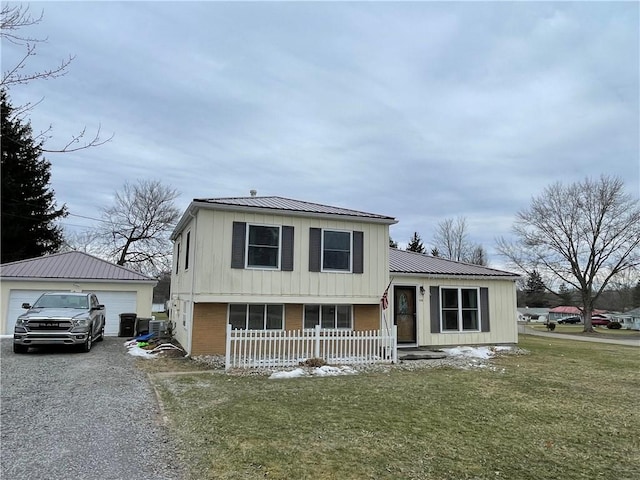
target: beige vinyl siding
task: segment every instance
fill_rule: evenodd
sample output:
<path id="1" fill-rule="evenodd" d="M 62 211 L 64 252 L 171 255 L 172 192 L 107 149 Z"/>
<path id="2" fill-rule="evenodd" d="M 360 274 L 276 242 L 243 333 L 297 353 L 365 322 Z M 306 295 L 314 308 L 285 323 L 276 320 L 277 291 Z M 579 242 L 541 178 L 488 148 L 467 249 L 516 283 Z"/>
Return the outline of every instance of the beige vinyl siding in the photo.
<path id="1" fill-rule="evenodd" d="M 377 301 L 385 288 L 388 275 L 388 225 L 326 219 L 239 212 L 199 210 L 195 243 L 192 237 L 191 248 L 195 255 L 194 299 L 198 302 L 224 301 L 271 302 L 275 301 L 292 303 L 317 301 L 343 303 L 370 303 Z M 279 270 L 231 269 L 232 231 L 233 221 L 262 225 L 286 225 L 294 227 L 294 270 L 289 272 Z M 364 274 L 317 272 L 309 272 L 309 227 L 364 232 Z M 179 286 L 183 292 L 190 280 L 186 279 Z"/>
<path id="2" fill-rule="evenodd" d="M 417 290 L 417 332 L 418 344 L 422 346 L 447 346 L 485 344 L 504 344 L 517 343 L 516 294 L 515 282 L 511 280 L 486 279 L 470 280 L 438 278 L 438 279 L 409 276 L 404 277 L 395 273 L 393 284 L 398 285 L 415 286 Z M 431 333 L 430 316 L 430 286 L 447 287 L 459 287 L 488 288 L 490 327 L 490 332 L 463 332 Z M 419 291 L 420 284 L 425 287 L 425 294 L 421 295 Z"/>

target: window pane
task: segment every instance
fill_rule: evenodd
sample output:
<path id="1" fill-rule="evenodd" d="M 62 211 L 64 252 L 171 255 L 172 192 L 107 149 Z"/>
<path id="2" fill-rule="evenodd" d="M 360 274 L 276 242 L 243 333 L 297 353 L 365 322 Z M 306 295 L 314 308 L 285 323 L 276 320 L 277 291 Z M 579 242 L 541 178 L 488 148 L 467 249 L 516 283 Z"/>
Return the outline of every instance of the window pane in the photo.
<path id="1" fill-rule="evenodd" d="M 278 247 L 261 247 L 249 246 L 248 251 L 248 266 L 267 267 L 278 267 Z"/>
<path id="2" fill-rule="evenodd" d="M 264 329 L 264 324 L 265 322 L 264 317 L 264 313 L 265 305 L 249 305 L 249 329 L 255 329 L 260 330 Z"/>
<path id="3" fill-rule="evenodd" d="M 267 312 L 266 329 L 283 329 L 283 305 L 267 305 Z"/>
<path id="4" fill-rule="evenodd" d="M 350 244 L 351 234 L 348 232 L 324 231 L 324 248 L 332 250 L 350 250 Z"/>
<path id="5" fill-rule="evenodd" d="M 458 289 L 442 289 L 442 308 L 458 308 Z"/>
<path id="6" fill-rule="evenodd" d="M 347 305 L 341 305 L 337 307 L 337 328 L 351 328 L 351 306 Z"/>
<path id="7" fill-rule="evenodd" d="M 322 305 L 322 312 L 321 327 L 324 328 L 331 329 L 335 328 L 335 321 L 336 307 L 333 305 Z"/>
<path id="8" fill-rule="evenodd" d="M 458 325 L 458 314 L 457 310 L 447 310 L 442 312 L 443 314 L 443 330 L 459 330 Z"/>
<path id="9" fill-rule="evenodd" d="M 350 252 L 326 251 L 325 249 L 324 256 L 324 262 L 323 267 L 324 269 L 339 270 L 349 270 L 350 266 Z"/>
<path id="10" fill-rule="evenodd" d="M 477 309 L 478 306 L 477 301 L 477 290 L 473 289 L 461 289 L 462 303 L 462 309 L 468 308 L 472 308 Z"/>
<path id="11" fill-rule="evenodd" d="M 257 226 L 249 226 L 249 245 L 279 246 L 279 227 Z"/>
<path id="12" fill-rule="evenodd" d="M 229 322 L 233 329 L 246 329 L 246 305 L 235 305 L 231 304 L 229 308 Z"/>
<path id="13" fill-rule="evenodd" d="M 462 314 L 463 324 L 463 330 L 479 330 L 478 321 L 478 314 L 477 310 L 463 310 Z"/>
<path id="14" fill-rule="evenodd" d="M 307 329 L 315 328 L 315 327 L 319 322 L 319 317 L 320 305 L 305 305 L 304 322 L 304 328 Z"/>

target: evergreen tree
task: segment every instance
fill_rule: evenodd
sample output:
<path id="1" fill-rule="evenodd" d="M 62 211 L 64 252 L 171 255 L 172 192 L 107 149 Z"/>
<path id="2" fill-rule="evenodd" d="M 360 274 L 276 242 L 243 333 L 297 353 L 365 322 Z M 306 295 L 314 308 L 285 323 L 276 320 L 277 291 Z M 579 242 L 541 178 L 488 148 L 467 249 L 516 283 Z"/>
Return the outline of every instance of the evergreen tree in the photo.
<path id="1" fill-rule="evenodd" d="M 6 92 L 3 88 L 0 92 L 1 100 L 1 233 L 1 263 L 36 257 L 58 251 L 63 241 L 62 227 L 55 224 L 56 220 L 66 216 L 66 207 L 56 208 L 54 192 L 50 187 L 50 164 L 42 155 L 42 140 L 38 141 L 33 138 L 31 124 L 18 118 Z"/>
<path id="2" fill-rule="evenodd" d="M 563 282 L 560 286 L 557 294 L 560 298 L 563 306 L 571 306 L 573 305 L 573 301 L 571 292 Z"/>
<path id="3" fill-rule="evenodd" d="M 434 257 L 439 257 L 440 255 L 440 253 L 437 247 L 433 247 L 431 251 L 431 255 Z"/>
<path id="4" fill-rule="evenodd" d="M 640 307 L 640 280 L 639 280 L 633 290 L 632 296 L 632 300 L 634 307 Z"/>
<path id="5" fill-rule="evenodd" d="M 398 248 L 398 243 L 395 241 L 390 237 L 389 238 L 389 247 L 394 248 Z"/>
<path id="6" fill-rule="evenodd" d="M 538 271 L 534 269 L 527 278 L 524 288 L 526 306 L 534 308 L 539 307 L 547 307 L 548 305 L 545 296 L 545 285 Z"/>
<path id="7" fill-rule="evenodd" d="M 408 245 L 406 250 L 409 251 L 420 253 L 425 253 L 425 248 L 422 242 L 421 238 L 417 232 L 414 232 L 414 233 Z"/>

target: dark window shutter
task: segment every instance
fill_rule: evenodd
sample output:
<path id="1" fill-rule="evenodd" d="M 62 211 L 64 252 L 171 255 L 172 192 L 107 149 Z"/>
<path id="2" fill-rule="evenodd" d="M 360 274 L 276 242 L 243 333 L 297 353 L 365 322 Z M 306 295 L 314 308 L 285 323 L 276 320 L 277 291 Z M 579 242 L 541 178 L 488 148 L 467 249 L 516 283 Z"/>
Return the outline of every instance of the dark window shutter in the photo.
<path id="1" fill-rule="evenodd" d="M 242 269 L 245 267 L 245 251 L 246 229 L 246 223 L 242 222 L 233 222 L 232 243 L 231 268 Z"/>
<path id="2" fill-rule="evenodd" d="M 294 226 L 282 226 L 282 237 L 281 260 L 281 271 L 293 271 L 293 264 L 294 242 Z"/>
<path id="3" fill-rule="evenodd" d="M 430 286 L 430 319 L 431 333 L 440 333 L 440 308 L 439 287 L 435 286 Z"/>
<path id="4" fill-rule="evenodd" d="M 364 255 L 364 233 L 361 231 L 353 231 L 353 273 L 361 274 L 363 273 Z"/>
<path id="5" fill-rule="evenodd" d="M 310 228 L 309 237 L 310 237 L 309 244 L 309 272 L 321 272 L 321 228 Z"/>
<path id="6" fill-rule="evenodd" d="M 481 319 L 481 332 L 490 332 L 489 304 L 488 287 L 480 287 L 480 297 Z"/>

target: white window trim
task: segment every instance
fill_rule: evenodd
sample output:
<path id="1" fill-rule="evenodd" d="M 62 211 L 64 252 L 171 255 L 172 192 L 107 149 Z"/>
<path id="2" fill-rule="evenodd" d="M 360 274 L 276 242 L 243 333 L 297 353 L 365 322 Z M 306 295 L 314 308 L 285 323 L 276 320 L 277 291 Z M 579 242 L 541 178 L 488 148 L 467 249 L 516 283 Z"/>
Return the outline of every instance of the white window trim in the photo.
<path id="1" fill-rule="evenodd" d="M 480 291 L 480 287 L 464 286 L 439 286 L 439 301 L 440 329 L 440 333 L 447 334 L 474 333 L 478 333 L 482 331 L 482 309 Z M 468 330 L 462 329 L 463 325 L 461 313 L 462 311 L 462 302 L 461 291 L 464 290 L 476 290 L 478 304 L 477 308 L 478 322 L 478 329 Z M 443 308 L 443 300 L 442 293 L 443 289 L 454 289 L 458 291 L 458 330 L 444 329 Z"/>
<path id="2" fill-rule="evenodd" d="M 184 270 L 188 272 L 191 263 L 189 258 L 191 253 L 190 250 L 192 250 L 191 239 L 191 230 L 190 230 L 188 231 L 187 231 L 184 238 L 185 238 L 185 256 L 184 263 L 185 261 L 185 266 Z"/>
<path id="3" fill-rule="evenodd" d="M 321 256 L 320 260 L 321 264 L 321 272 L 338 273 L 353 273 L 353 255 L 354 251 L 353 240 L 353 231 L 349 230 L 337 229 L 326 228 L 321 230 L 321 243 L 320 247 L 321 251 Z M 324 246 L 324 236 L 325 232 L 337 232 L 348 233 L 350 238 L 349 241 L 350 250 L 349 251 L 349 266 L 348 270 L 338 269 L 326 269 L 324 266 L 324 255 L 325 251 Z"/>
<path id="4" fill-rule="evenodd" d="M 254 270 L 281 270 L 281 261 L 282 239 L 282 226 L 280 225 L 263 224 L 253 223 L 246 223 L 247 226 L 245 236 L 245 269 Z M 278 251 L 276 261 L 277 259 L 277 266 L 273 267 L 269 266 L 257 266 L 249 265 L 249 250 L 250 246 L 249 241 L 250 231 L 251 227 L 261 227 L 278 228 Z"/>
<path id="5" fill-rule="evenodd" d="M 334 327 L 329 329 L 321 327 L 322 330 L 336 330 L 349 331 L 353 330 L 354 318 L 354 308 L 352 304 L 323 304 L 312 303 L 308 304 L 303 304 L 303 318 L 302 325 L 304 330 L 310 330 L 314 329 L 318 325 L 322 326 L 322 307 L 325 306 L 332 307 L 336 307 L 336 310 L 334 318 L 334 325 L 337 325 L 337 307 L 341 306 L 345 307 L 349 307 L 350 317 L 350 327 Z M 318 323 L 312 327 L 305 327 L 306 321 L 306 306 L 319 306 L 320 308 L 319 312 Z"/>
<path id="6" fill-rule="evenodd" d="M 176 262 L 173 269 L 176 275 L 179 275 L 180 271 L 180 267 L 179 269 L 180 264 L 181 242 L 176 242 L 175 261 Z"/>
<path id="7" fill-rule="evenodd" d="M 285 304 L 275 304 L 271 303 L 267 304 L 257 303 L 230 303 L 227 307 L 227 324 L 230 324 L 230 311 L 232 305 L 241 305 L 245 307 L 245 326 L 244 330 L 249 330 L 248 326 L 249 318 L 249 305 L 260 305 L 264 307 L 263 324 L 263 330 L 276 331 L 281 331 L 285 330 Z M 272 328 L 268 329 L 266 328 L 267 322 L 267 306 L 280 306 L 282 314 L 282 328 Z"/>

